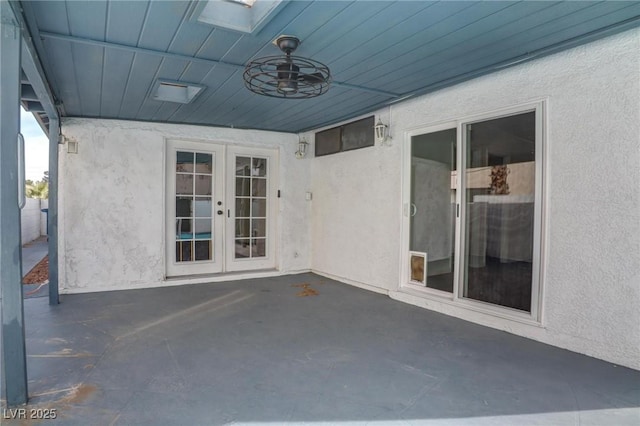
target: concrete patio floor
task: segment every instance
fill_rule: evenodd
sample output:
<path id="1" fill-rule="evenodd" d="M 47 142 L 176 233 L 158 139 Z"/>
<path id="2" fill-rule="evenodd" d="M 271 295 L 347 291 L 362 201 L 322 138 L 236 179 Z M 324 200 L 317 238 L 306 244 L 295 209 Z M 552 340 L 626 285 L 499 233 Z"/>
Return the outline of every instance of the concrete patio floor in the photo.
<path id="1" fill-rule="evenodd" d="M 311 274 L 280 277 L 188 286 L 62 296 L 62 304 L 50 307 L 45 297 L 25 300 L 30 400 L 29 407 L 56 409 L 57 419 L 33 423 L 90 425 L 139 424 L 155 425 L 276 424 L 340 424 L 625 425 L 640 425 L 640 372 L 622 367 L 391 300 L 385 297 Z M 303 282 L 309 284 L 319 295 L 300 298 Z M 23 420 L 8 420 L 4 410 L 2 424 L 31 424 Z"/>
<path id="2" fill-rule="evenodd" d="M 42 236 L 26 244 L 22 248 L 22 274 L 23 278 L 46 256 L 48 255 L 48 242 L 46 236 Z M 48 283 L 44 284 L 28 284 L 24 285 L 23 290 L 24 298 L 44 297 L 48 297 Z"/>

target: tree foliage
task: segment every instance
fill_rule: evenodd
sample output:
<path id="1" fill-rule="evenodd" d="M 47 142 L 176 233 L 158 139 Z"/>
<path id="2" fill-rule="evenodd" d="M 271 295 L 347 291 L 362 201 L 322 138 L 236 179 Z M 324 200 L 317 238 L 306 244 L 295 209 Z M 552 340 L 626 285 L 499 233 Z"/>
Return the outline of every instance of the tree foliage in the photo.
<path id="1" fill-rule="evenodd" d="M 48 172 L 45 172 L 42 180 L 34 182 L 31 180 L 25 180 L 25 190 L 27 198 L 33 198 L 48 199 L 48 180 L 49 182 Z"/>

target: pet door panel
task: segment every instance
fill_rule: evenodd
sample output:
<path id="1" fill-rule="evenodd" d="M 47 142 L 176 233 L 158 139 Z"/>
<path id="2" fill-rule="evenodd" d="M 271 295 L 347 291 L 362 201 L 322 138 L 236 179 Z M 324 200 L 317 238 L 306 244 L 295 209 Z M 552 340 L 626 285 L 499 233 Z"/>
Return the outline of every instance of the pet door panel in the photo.
<path id="1" fill-rule="evenodd" d="M 427 263 L 426 261 L 427 253 L 411 252 L 409 258 L 410 262 L 409 269 L 410 267 L 409 275 L 411 283 L 421 285 L 426 285 L 426 273 Z"/>

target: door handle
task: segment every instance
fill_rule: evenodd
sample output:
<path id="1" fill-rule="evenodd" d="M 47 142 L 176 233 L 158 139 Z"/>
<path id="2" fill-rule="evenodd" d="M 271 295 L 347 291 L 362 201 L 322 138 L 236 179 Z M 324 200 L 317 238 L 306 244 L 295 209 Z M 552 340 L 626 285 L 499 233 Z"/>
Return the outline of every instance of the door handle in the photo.
<path id="1" fill-rule="evenodd" d="M 417 207 L 414 203 L 410 203 L 410 216 L 413 217 L 416 215 L 417 211 Z"/>
<path id="2" fill-rule="evenodd" d="M 223 210 L 218 210 L 217 213 L 219 215 L 223 215 Z"/>

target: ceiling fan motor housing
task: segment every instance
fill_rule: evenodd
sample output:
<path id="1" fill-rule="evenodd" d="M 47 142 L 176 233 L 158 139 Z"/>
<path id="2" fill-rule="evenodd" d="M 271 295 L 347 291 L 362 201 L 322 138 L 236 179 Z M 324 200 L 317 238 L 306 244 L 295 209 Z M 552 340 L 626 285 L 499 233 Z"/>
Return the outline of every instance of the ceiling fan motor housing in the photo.
<path id="1" fill-rule="evenodd" d="M 285 54 L 289 55 L 296 50 L 300 43 L 300 41 L 297 37 L 293 36 L 282 35 L 277 38 L 274 42 Z"/>
<path id="2" fill-rule="evenodd" d="M 278 73 L 278 91 L 281 92 L 293 93 L 297 92 L 298 88 L 298 83 L 299 67 L 291 62 L 285 62 L 280 64 L 276 66 Z"/>

